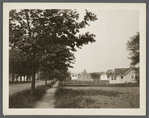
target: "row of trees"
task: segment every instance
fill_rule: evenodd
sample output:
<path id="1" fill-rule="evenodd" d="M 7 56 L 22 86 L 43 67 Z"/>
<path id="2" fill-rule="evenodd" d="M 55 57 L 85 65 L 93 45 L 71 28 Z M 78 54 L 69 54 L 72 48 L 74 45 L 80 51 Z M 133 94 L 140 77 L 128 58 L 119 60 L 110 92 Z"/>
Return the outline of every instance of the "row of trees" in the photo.
<path id="1" fill-rule="evenodd" d="M 68 69 L 74 61 L 74 56 L 73 52 L 76 51 L 76 48 L 81 48 L 83 44 L 87 44 L 90 42 L 95 42 L 95 35 L 88 32 L 84 34 L 79 34 L 79 30 L 89 25 L 89 21 L 94 21 L 97 19 L 95 14 L 87 11 L 86 12 L 82 21 L 79 21 L 79 14 L 76 10 L 66 9 L 23 9 L 21 10 L 11 10 L 9 13 L 9 41 L 10 51 L 9 49 L 10 55 L 10 73 L 16 73 L 21 76 L 27 75 L 28 77 L 32 75 L 31 93 L 34 94 L 35 92 L 35 74 L 41 71 L 48 75 L 52 78 L 56 77 L 58 79 L 62 79 L 67 76 L 69 76 Z"/>

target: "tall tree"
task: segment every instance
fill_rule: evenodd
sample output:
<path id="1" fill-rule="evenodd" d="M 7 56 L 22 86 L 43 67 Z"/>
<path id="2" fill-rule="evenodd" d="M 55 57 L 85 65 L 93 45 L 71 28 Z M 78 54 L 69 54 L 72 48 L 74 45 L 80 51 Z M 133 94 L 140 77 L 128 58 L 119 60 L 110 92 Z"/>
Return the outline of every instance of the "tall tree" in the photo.
<path id="1" fill-rule="evenodd" d="M 127 42 L 127 46 L 128 50 L 130 53 L 129 52 L 130 57 L 127 58 L 131 59 L 131 65 L 135 65 L 139 63 L 140 61 L 139 56 L 140 58 L 140 44 L 139 46 L 140 40 L 140 35 L 138 32 L 135 36 L 131 37 L 129 41 Z"/>
<path id="2" fill-rule="evenodd" d="M 9 52 L 9 73 L 13 75 L 24 76 L 30 76 L 30 74 L 31 74 L 29 70 L 30 66 L 28 64 L 29 59 L 28 61 L 27 58 L 24 53 L 21 52 L 17 49 L 10 49 Z"/>
<path id="3" fill-rule="evenodd" d="M 79 14 L 76 10 L 66 9 L 50 9 L 46 10 L 36 9 L 24 9 L 19 11 L 13 10 L 10 11 L 10 26 L 9 24 L 10 32 L 9 36 L 10 40 L 10 46 L 13 46 L 14 48 L 18 48 L 27 55 L 28 58 L 31 58 L 32 62 L 30 63 L 32 70 L 32 83 L 31 90 L 33 95 L 35 92 L 35 74 L 37 70 L 38 72 L 39 66 L 38 68 L 40 58 L 50 59 L 50 63 L 53 61 L 52 58 L 57 56 L 56 52 L 60 52 L 58 51 L 61 50 L 61 47 L 66 50 L 70 51 L 76 51 L 76 47 L 80 48 L 83 44 L 88 44 L 88 42 L 95 42 L 95 35 L 88 32 L 84 34 L 80 34 L 79 31 L 81 29 L 88 25 L 88 21 L 94 21 L 97 19 L 95 14 L 91 13 L 86 10 L 86 13 L 84 17 L 83 21 L 79 22 L 78 20 L 79 18 Z M 67 68 L 70 58 L 68 58 L 67 63 L 65 59 L 64 61 L 64 56 L 63 55 L 59 55 L 58 61 L 63 61 L 66 63 L 62 65 L 64 66 L 63 67 Z M 46 60 L 46 64 L 48 63 Z"/>

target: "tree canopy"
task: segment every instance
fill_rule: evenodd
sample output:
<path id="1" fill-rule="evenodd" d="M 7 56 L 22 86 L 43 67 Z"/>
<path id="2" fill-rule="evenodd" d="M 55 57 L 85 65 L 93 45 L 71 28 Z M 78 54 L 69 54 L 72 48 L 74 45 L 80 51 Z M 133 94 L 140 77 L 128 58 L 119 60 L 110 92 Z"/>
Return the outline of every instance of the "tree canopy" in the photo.
<path id="1" fill-rule="evenodd" d="M 129 41 L 127 42 L 127 46 L 128 50 L 130 53 L 129 52 L 130 57 L 127 58 L 131 59 L 131 65 L 135 65 L 139 63 L 140 61 L 139 57 L 140 55 L 140 44 L 139 46 L 140 40 L 140 35 L 138 32 L 135 36 L 131 37 Z"/>
<path id="2" fill-rule="evenodd" d="M 74 57 L 73 52 L 76 51 L 76 48 L 80 48 L 84 44 L 88 44 L 88 42 L 95 42 L 95 35 L 88 32 L 84 34 L 80 34 L 79 31 L 80 29 L 84 28 L 88 25 L 89 25 L 88 21 L 93 21 L 97 20 L 96 16 L 94 13 L 86 11 L 83 21 L 79 21 L 79 14 L 77 10 L 67 9 L 22 9 L 20 10 L 11 10 L 9 13 L 9 42 L 10 46 L 14 49 L 19 49 L 29 61 L 27 61 L 30 66 L 32 70 L 32 91 L 34 94 L 35 86 L 35 73 L 41 70 L 45 72 L 49 72 L 52 74 L 50 75 L 55 75 L 60 74 L 67 71 L 68 67 L 71 67 L 70 63 L 73 63 Z"/>
<path id="3" fill-rule="evenodd" d="M 100 79 L 100 74 L 95 72 L 94 73 L 90 73 L 91 77 L 94 79 Z"/>

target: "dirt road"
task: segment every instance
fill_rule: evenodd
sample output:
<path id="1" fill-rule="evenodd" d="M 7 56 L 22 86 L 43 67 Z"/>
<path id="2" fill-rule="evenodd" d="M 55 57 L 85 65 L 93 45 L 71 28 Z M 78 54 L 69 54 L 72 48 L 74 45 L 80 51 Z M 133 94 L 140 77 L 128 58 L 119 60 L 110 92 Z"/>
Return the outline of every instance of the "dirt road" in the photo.
<path id="1" fill-rule="evenodd" d="M 32 88 L 31 87 L 31 83 L 16 83 L 12 84 L 9 84 L 9 96 L 13 94 L 24 90 Z M 35 86 L 42 85 L 46 84 L 45 83 L 45 81 L 43 81 L 37 80 L 35 84 Z M 50 80 L 47 82 L 49 83 L 52 81 Z"/>

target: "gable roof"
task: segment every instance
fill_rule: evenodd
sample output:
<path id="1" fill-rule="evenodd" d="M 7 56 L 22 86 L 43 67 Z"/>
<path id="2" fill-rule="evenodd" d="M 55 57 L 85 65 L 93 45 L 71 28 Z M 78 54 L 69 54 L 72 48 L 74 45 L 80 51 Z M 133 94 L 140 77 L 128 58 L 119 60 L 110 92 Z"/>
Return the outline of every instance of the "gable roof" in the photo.
<path id="1" fill-rule="evenodd" d="M 140 72 L 140 68 L 139 67 L 135 69 L 137 74 L 141 73 Z"/>
<path id="2" fill-rule="evenodd" d="M 101 76 L 105 75 L 108 76 L 106 75 L 108 74 L 104 73 L 102 74 L 101 75 Z"/>
<path id="3" fill-rule="evenodd" d="M 139 68 L 135 68 L 131 67 L 132 68 L 118 68 L 114 70 L 114 75 L 125 75 L 131 71 L 133 69 L 134 69 L 136 74 L 139 74 Z"/>
<path id="4" fill-rule="evenodd" d="M 114 74 L 117 75 L 122 75 L 126 73 L 130 68 L 118 68 L 114 70 Z"/>

